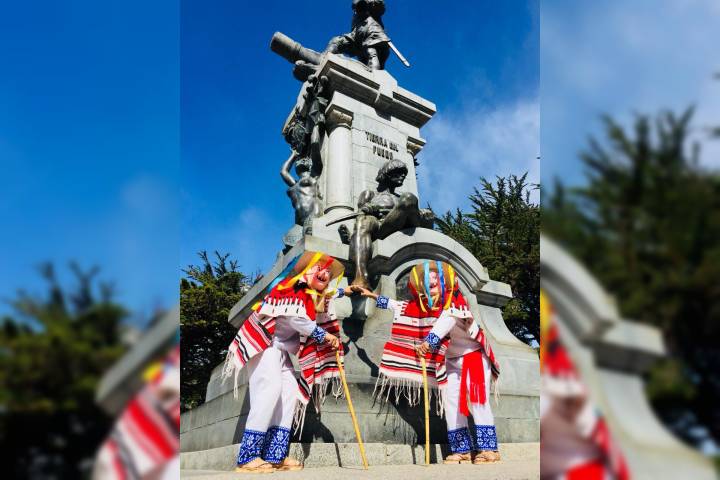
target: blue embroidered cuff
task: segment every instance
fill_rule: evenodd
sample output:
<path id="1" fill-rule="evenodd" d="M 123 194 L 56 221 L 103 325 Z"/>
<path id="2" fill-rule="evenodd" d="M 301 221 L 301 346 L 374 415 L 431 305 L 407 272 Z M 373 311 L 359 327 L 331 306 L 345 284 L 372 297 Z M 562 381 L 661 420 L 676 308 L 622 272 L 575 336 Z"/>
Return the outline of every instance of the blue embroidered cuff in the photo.
<path id="1" fill-rule="evenodd" d="M 341 298 L 345 295 L 344 290 L 344 288 L 340 287 L 337 290 L 337 298 Z"/>
<path id="2" fill-rule="evenodd" d="M 263 448 L 262 459 L 269 463 L 276 464 L 281 463 L 288 455 L 291 432 L 290 429 L 278 426 L 269 427 L 264 443 Z"/>
<path id="3" fill-rule="evenodd" d="M 376 301 L 376 307 L 379 308 L 383 309 L 387 309 L 389 304 L 389 298 L 385 296 L 379 295 Z"/>
<path id="4" fill-rule="evenodd" d="M 327 332 L 325 330 L 318 326 L 313 330 L 310 336 L 311 337 L 318 343 L 323 343 Z"/>
<path id="5" fill-rule="evenodd" d="M 237 460 L 237 464 L 238 466 L 246 464 L 252 460 L 261 456 L 262 451 L 266 434 L 265 432 L 262 432 L 246 429 L 243 434 Z"/>
<path id="6" fill-rule="evenodd" d="M 471 451 L 472 447 L 472 440 L 467 427 L 463 427 L 455 430 L 448 431 L 448 444 L 451 453 L 467 453 Z"/>
<path id="7" fill-rule="evenodd" d="M 441 340 L 437 335 L 431 332 L 430 332 L 425 339 L 425 340 L 430 346 L 433 350 L 437 350 L 439 348 Z"/>
<path id="8" fill-rule="evenodd" d="M 475 439 L 477 451 L 497 451 L 498 447 L 496 429 L 494 425 L 475 425 L 476 432 Z"/>

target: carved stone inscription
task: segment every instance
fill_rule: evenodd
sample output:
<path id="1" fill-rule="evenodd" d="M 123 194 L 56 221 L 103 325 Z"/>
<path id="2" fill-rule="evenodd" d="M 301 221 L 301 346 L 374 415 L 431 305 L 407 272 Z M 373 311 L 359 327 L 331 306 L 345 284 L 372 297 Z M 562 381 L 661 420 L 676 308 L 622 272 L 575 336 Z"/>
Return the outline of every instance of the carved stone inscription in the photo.
<path id="1" fill-rule="evenodd" d="M 393 158 L 393 152 L 398 153 L 399 149 L 397 144 L 386 139 L 378 135 L 365 131 L 366 136 L 366 140 L 373 144 L 373 153 L 378 156 L 385 159 L 392 160 Z"/>

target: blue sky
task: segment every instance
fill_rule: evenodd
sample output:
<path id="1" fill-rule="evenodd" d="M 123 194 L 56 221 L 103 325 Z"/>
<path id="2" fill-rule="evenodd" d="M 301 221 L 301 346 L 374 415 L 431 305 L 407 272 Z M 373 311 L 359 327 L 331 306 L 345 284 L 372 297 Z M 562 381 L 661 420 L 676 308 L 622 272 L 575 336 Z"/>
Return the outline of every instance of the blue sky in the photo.
<path id="1" fill-rule="evenodd" d="M 654 114 L 663 109 L 683 110 L 692 104 L 697 105 L 695 138 L 705 140 L 701 161 L 705 166 L 720 168 L 720 142 L 708 142 L 703 129 L 709 125 L 720 125 L 720 82 L 712 78 L 714 73 L 720 71 L 717 49 L 718 27 L 720 23 L 720 3 L 716 0 L 609 0 L 601 2 L 580 2 L 569 0 L 543 1 L 541 23 L 541 99 L 542 121 L 541 145 L 542 181 L 546 184 L 555 177 L 574 185 L 584 182 L 583 168 L 578 159 L 578 152 L 586 147 L 588 135 L 601 136 L 600 115 L 606 113 L 627 125 L 635 113 Z"/>
<path id="2" fill-rule="evenodd" d="M 293 222 L 293 212 L 277 170 L 290 152 L 279 131 L 295 100 L 301 85 L 291 76 L 291 65 L 268 49 L 272 33 L 279 30 L 308 47 L 321 51 L 330 38 L 347 30 L 351 19 L 350 1 L 327 0 L 308 2 L 272 1 L 260 3 L 229 0 L 206 2 L 182 2 L 182 66 L 181 257 L 183 265 L 197 261 L 196 252 L 203 249 L 229 252 L 239 260 L 242 271 L 268 270 L 281 246 L 281 237 Z M 420 155 L 419 182 L 421 203 L 429 203 L 438 211 L 468 206 L 467 198 L 480 177 L 530 172 L 531 181 L 539 181 L 538 43 L 538 1 L 513 1 L 443 2 L 390 0 L 384 20 L 388 33 L 413 66 L 407 70 L 392 56 L 386 67 L 400 85 L 436 103 L 439 112 L 421 132 L 429 143 Z"/>
<path id="3" fill-rule="evenodd" d="M 0 10 L 0 165 L 3 180 L 0 192 L 0 217 L 3 223 L 0 244 L 0 300 L 10 298 L 19 287 L 39 294 L 45 290 L 35 267 L 46 260 L 55 262 L 65 283 L 72 278 L 66 266 L 71 259 L 86 267 L 97 265 L 102 269 L 100 277 L 117 285 L 117 299 L 132 309 L 139 323 L 157 307 L 167 307 L 177 302 L 179 243 L 179 20 L 177 3 L 164 0 L 149 2 L 127 0 L 123 2 L 74 1 L 70 2 L 4 2 Z M 8 313 L 8 305 L 1 303 L 0 314 Z"/>

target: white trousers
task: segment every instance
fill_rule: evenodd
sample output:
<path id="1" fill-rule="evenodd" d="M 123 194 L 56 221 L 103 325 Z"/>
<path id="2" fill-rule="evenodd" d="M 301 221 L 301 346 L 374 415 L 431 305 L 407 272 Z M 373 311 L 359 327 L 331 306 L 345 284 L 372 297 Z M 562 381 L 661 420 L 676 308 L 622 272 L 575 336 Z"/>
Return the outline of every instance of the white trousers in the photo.
<path id="1" fill-rule="evenodd" d="M 250 408 L 237 459 L 237 464 L 242 465 L 256 458 L 260 458 L 270 463 L 281 463 L 288 453 L 292 424 L 298 397 L 298 386 L 295 378 L 293 366 L 288 353 L 272 346 L 251 359 L 248 363 Z"/>
<path id="2" fill-rule="evenodd" d="M 468 418 L 460 412 L 460 390 L 462 375 L 463 357 L 446 358 L 446 365 L 448 381 L 447 386 L 443 391 L 443 398 L 450 450 L 453 453 L 464 453 L 474 450 L 497 450 L 497 439 L 494 424 L 494 418 L 491 407 L 490 385 L 492 376 L 489 359 L 484 353 L 482 356 L 484 372 L 486 400 L 484 404 L 473 404 L 468 401 L 468 409 L 473 418 L 475 429 L 472 435 L 468 429 Z M 468 392 L 470 386 L 468 378 Z"/>
<path id="3" fill-rule="evenodd" d="M 288 353 L 275 347 L 271 346 L 261 353 L 252 358 L 248 363 L 250 408 L 246 424 L 246 429 L 264 432 L 270 427 L 276 427 L 291 428 L 296 405 L 297 404 L 298 386 L 295 378 L 293 366 Z"/>
<path id="4" fill-rule="evenodd" d="M 448 380 L 447 388 L 444 391 L 444 403 L 447 426 L 448 430 L 453 430 L 468 426 L 468 419 L 460 413 L 459 404 L 461 377 L 463 361 L 463 356 L 454 358 L 446 358 L 446 364 Z M 483 361 L 486 396 L 486 402 L 483 404 L 468 404 L 468 408 L 473 418 L 475 425 L 494 425 L 494 419 L 491 407 L 490 395 L 491 371 L 490 364 L 487 356 L 483 354 Z M 469 389 L 469 380 L 467 388 Z"/>

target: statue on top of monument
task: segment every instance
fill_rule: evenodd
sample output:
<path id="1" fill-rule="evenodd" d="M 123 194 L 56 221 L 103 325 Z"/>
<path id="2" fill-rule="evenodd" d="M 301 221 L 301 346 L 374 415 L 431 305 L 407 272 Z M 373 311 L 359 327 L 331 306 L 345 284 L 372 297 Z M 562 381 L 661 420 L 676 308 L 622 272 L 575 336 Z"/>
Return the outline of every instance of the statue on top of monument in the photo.
<path id="1" fill-rule="evenodd" d="M 369 288 L 368 263 L 371 257 L 373 240 L 388 238 L 391 234 L 404 229 L 417 227 L 432 228 L 435 216 L 431 210 L 418 208 L 418 197 L 409 192 L 397 193 L 396 189 L 402 186 L 408 173 L 408 168 L 401 160 L 388 160 L 379 170 L 376 179 L 378 183 L 376 191 L 366 190 L 361 193 L 358 200 L 358 211 L 349 218 L 355 217 L 354 231 L 351 237 L 345 224 L 338 228 L 342 238 L 349 239 L 350 247 L 350 259 L 355 265 L 355 276 L 351 284 Z M 346 216 L 331 223 L 349 219 Z"/>
<path id="2" fill-rule="evenodd" d="M 332 38 L 326 48 L 325 52 L 346 54 L 357 58 L 372 70 L 382 70 L 389 55 L 390 49 L 390 39 L 386 33 L 382 20 L 382 16 L 385 12 L 385 0 L 353 0 L 352 4 L 353 16 L 351 27 L 351 32 Z"/>
<path id="3" fill-rule="evenodd" d="M 304 47 L 278 31 L 274 34 L 271 41 L 271 50 L 294 64 L 293 75 L 299 80 L 304 82 L 311 76 L 317 73 L 317 68 L 326 53 L 345 54 L 356 58 L 371 70 L 383 70 L 391 49 L 406 67 L 410 67 L 409 63 L 393 44 L 385 31 L 382 17 L 385 12 L 385 0 L 352 0 L 353 17 L 350 32 L 332 38 L 322 53 Z"/>

